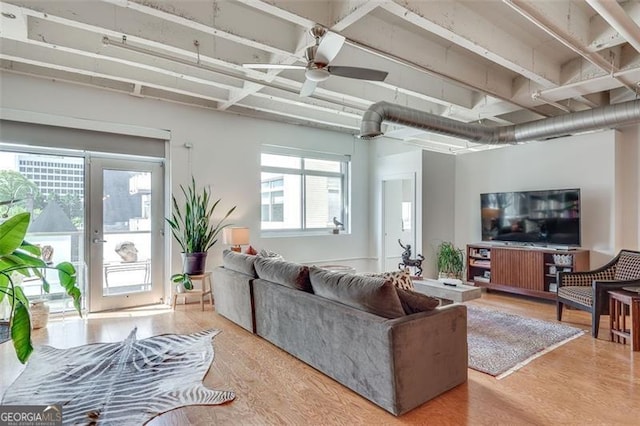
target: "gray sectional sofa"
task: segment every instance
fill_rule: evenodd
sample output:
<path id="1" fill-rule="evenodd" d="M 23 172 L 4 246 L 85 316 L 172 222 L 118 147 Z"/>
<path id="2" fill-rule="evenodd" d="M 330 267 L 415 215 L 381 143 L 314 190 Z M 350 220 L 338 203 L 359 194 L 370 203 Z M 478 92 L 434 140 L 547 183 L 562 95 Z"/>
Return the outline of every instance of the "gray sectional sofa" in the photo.
<path id="1" fill-rule="evenodd" d="M 225 251 L 222 266 L 214 271 L 213 287 L 216 312 L 265 339 L 368 399 L 394 415 L 401 415 L 467 380 L 467 333 L 466 306 L 451 305 L 422 312 L 406 314 L 418 310 L 413 295 L 401 295 L 391 283 L 380 278 L 330 272 L 289 262 Z"/>

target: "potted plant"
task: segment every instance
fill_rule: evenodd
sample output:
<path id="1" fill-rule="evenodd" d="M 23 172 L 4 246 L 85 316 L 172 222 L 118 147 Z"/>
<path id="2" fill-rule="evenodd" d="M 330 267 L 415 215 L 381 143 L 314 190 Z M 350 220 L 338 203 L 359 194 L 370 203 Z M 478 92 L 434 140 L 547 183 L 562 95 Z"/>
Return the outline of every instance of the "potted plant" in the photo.
<path id="1" fill-rule="evenodd" d="M 192 284 L 189 275 L 198 275 L 204 273 L 206 264 L 207 251 L 217 243 L 220 232 L 228 225 L 222 224 L 236 208 L 235 206 L 228 210 L 222 219 L 216 222 L 213 221 L 214 212 L 221 200 L 212 201 L 210 189 L 206 187 L 199 192 L 196 188 L 195 180 L 192 176 L 191 184 L 185 189 L 181 184 L 180 188 L 184 197 L 184 203 L 180 204 L 174 195 L 172 198 L 172 217 L 166 219 L 171 228 L 172 234 L 182 249 L 183 263 L 183 272 L 179 274 L 174 274 L 171 278 L 173 282 L 183 284 L 186 289 L 192 289 Z"/>
<path id="2" fill-rule="evenodd" d="M 29 302 L 14 273 L 17 272 L 27 277 L 34 275 L 41 279 L 43 290 L 48 294 L 50 286 L 43 273 L 44 269 L 57 269 L 60 283 L 68 295 L 72 297 L 74 306 L 81 316 L 81 292 L 76 283 L 76 272 L 74 266 L 68 262 L 63 262 L 55 266 L 48 266 L 46 262 L 41 259 L 41 249 L 23 240 L 30 222 L 30 213 L 18 213 L 0 224 L 0 303 L 6 297 L 11 308 L 9 319 L 11 336 L 16 354 L 21 363 L 25 363 L 33 350 L 31 339 L 31 319 L 29 313 Z"/>
<path id="3" fill-rule="evenodd" d="M 462 250 L 456 247 L 450 242 L 443 242 L 438 246 L 437 253 L 437 265 L 439 273 L 439 278 L 452 278 L 461 279 L 464 266 L 464 256 Z"/>

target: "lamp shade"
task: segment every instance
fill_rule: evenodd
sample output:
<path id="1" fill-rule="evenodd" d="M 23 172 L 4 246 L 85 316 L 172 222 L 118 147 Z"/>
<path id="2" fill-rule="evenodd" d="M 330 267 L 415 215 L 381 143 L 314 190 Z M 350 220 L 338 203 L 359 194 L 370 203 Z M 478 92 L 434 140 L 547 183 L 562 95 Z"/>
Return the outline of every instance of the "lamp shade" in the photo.
<path id="1" fill-rule="evenodd" d="M 223 230 L 223 240 L 224 244 L 235 245 L 233 246 L 244 245 L 249 244 L 249 228 L 243 227 L 228 227 Z"/>

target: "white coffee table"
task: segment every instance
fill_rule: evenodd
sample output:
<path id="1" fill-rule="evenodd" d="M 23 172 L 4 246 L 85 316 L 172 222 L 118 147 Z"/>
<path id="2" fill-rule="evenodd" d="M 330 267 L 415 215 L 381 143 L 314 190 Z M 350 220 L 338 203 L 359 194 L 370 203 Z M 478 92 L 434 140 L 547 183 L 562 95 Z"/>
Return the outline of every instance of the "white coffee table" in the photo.
<path id="1" fill-rule="evenodd" d="M 449 286 L 442 283 L 441 281 L 429 279 L 422 280 L 412 280 L 416 291 L 437 298 L 442 299 L 444 304 L 455 302 L 460 303 L 479 298 L 481 297 L 481 288 L 464 284 L 456 284 L 456 286 Z"/>
<path id="2" fill-rule="evenodd" d="M 354 274 L 356 273 L 356 269 L 350 266 L 344 265 L 315 265 L 319 268 L 324 269 L 331 272 L 341 272 L 345 273 Z"/>

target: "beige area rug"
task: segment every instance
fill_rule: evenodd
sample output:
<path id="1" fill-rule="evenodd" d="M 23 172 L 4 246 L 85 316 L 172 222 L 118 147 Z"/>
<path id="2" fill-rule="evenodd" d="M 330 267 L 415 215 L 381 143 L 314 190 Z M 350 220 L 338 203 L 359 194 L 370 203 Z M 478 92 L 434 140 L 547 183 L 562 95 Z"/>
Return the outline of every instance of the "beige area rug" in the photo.
<path id="1" fill-rule="evenodd" d="M 534 359 L 584 334 L 583 330 L 558 323 L 544 321 L 468 305 L 468 332 L 469 368 L 489 374 L 499 379 L 503 378 L 524 366 Z"/>
<path id="2" fill-rule="evenodd" d="M 137 341 L 135 328 L 124 341 L 116 343 L 96 343 L 68 349 L 58 349 L 47 346 L 36 347 L 24 371 L 7 390 L 2 401 L 2 405 L 59 405 L 62 409 L 62 420 L 64 424 L 142 425 L 159 414 L 187 405 L 217 405 L 233 400 L 235 396 L 233 392 L 212 390 L 203 386 L 202 381 L 214 359 L 212 340 L 220 331 L 209 330 L 187 335 L 165 334 Z"/>

